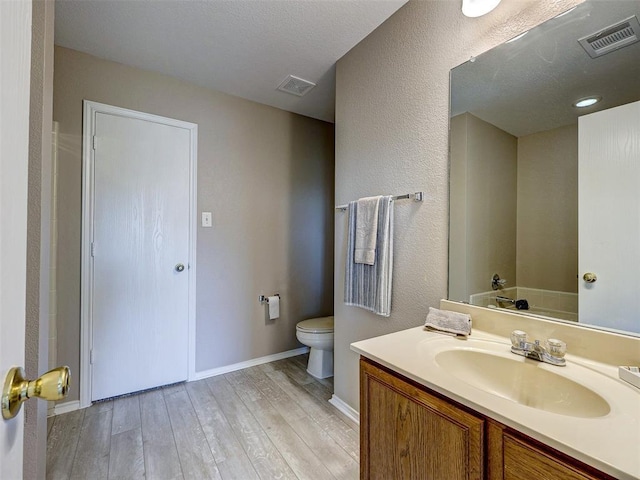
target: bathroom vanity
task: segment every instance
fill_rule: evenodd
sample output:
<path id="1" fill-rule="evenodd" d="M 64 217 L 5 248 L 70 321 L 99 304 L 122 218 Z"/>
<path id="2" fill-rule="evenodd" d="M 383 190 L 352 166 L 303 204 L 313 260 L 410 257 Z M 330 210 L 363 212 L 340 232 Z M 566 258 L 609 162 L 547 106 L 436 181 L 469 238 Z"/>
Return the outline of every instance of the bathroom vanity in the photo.
<path id="1" fill-rule="evenodd" d="M 514 479 L 518 478 L 547 479 L 615 479 L 610 476 L 574 459 L 492 419 L 447 398 L 364 357 L 360 363 L 361 383 L 361 479 L 402 479 Z"/>
<path id="2" fill-rule="evenodd" d="M 640 278 L 637 274 L 640 223 L 635 221 L 638 201 L 637 166 L 637 150 L 628 147 L 640 134 L 637 121 L 640 102 L 638 87 L 640 42 L 618 40 L 597 53 L 588 49 L 623 31 L 640 31 L 640 2 L 588 0 L 450 71 L 450 179 L 449 298 L 472 305 L 443 300 L 441 308 L 473 315 L 473 334 L 464 340 L 415 328 L 351 344 L 351 348 L 360 355 L 361 479 L 640 479 L 640 390 L 618 378 L 618 366 L 640 365 Z M 566 366 L 551 365 L 523 357 L 527 343 L 511 344 L 510 335 L 515 329 L 527 332 L 536 352 L 547 339 L 559 339 L 567 345 Z M 582 106 L 583 94 L 592 96 L 591 108 Z M 599 150 L 602 145 L 613 148 L 611 153 Z"/>
<path id="3" fill-rule="evenodd" d="M 601 332 L 572 332 L 576 327 L 504 313 L 496 316 L 471 306 L 443 302 L 455 309 L 472 313 L 475 328 L 468 340 L 426 331 L 419 327 L 351 344 L 353 350 L 360 354 L 361 478 L 502 479 L 531 478 L 544 479 L 640 479 L 640 390 L 618 379 L 616 365 L 602 361 L 601 355 L 610 355 L 616 364 L 621 360 L 640 360 L 640 339 Z M 545 364 L 511 354 L 507 329 L 527 329 L 538 338 L 547 334 L 568 339 L 567 366 L 561 367 Z M 592 350 L 598 354 L 584 355 Z"/>

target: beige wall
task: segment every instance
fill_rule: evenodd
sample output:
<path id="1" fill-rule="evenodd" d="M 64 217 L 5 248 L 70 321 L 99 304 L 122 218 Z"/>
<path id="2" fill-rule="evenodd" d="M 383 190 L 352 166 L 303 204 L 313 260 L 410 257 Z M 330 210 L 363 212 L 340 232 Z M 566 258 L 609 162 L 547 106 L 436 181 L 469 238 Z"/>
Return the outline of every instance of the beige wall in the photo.
<path id="1" fill-rule="evenodd" d="M 506 285 L 564 292 L 577 292 L 577 252 L 578 242 L 577 219 L 577 124 L 517 138 L 469 114 L 462 114 L 451 119 L 449 290 L 449 299 L 469 301 L 469 295 L 490 290 L 489 280 L 495 272 L 508 281 Z"/>
<path id="2" fill-rule="evenodd" d="M 578 164 L 578 131 L 576 124 L 518 138 L 518 191 L 517 274 L 518 286 L 557 291 L 577 293 L 578 253 L 578 188 L 577 184 Z"/>
<path id="3" fill-rule="evenodd" d="M 337 67 L 336 134 L 336 202 L 341 203 L 366 195 L 424 190 L 427 198 L 423 204 L 396 203 L 394 253 L 395 257 L 392 314 L 387 319 L 343 304 L 346 214 L 336 214 L 335 313 L 335 394 L 352 407 L 358 409 L 358 356 L 349 350 L 349 344 L 355 341 L 418 325 L 423 322 L 429 306 L 438 306 L 439 300 L 447 295 L 448 223 L 448 104 L 449 69 L 581 2 L 577 0 L 545 2 L 511 0 L 502 2 L 494 12 L 479 18 L 467 18 L 462 15 L 459 1 L 412 0 L 340 60 Z"/>
<path id="4" fill-rule="evenodd" d="M 196 123 L 198 127 L 198 212 L 213 211 L 213 228 L 198 228 L 197 261 L 196 368 L 202 371 L 296 348 L 295 325 L 300 319 L 332 313 L 333 295 L 333 125 L 191 85 L 173 78 L 117 64 L 64 48 L 55 47 L 54 120 L 59 121 L 58 224 L 58 362 L 69 364 L 74 372 L 79 371 L 81 179 L 81 142 L 82 100 L 86 99 Z M 265 307 L 258 304 L 259 294 L 270 295 L 277 292 L 282 295 L 281 318 L 273 323 L 265 320 Z M 77 385 L 72 388 L 70 399 L 78 398 Z"/>
<path id="5" fill-rule="evenodd" d="M 497 273 L 508 282 L 506 286 L 516 286 L 517 167 L 517 138 L 490 124 L 468 113 L 451 119 L 450 201 L 449 298 L 468 302 L 471 294 L 491 290 L 491 278 Z"/>

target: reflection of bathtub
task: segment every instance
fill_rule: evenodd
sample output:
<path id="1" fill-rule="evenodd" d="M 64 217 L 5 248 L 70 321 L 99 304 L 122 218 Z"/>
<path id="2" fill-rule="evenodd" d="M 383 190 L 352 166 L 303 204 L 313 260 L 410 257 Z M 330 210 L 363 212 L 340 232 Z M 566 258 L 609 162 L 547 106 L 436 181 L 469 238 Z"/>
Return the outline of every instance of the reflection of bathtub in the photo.
<path id="1" fill-rule="evenodd" d="M 541 308 L 530 304 L 528 310 L 518 310 L 512 305 L 507 306 L 503 307 L 495 307 L 493 308 L 505 309 L 517 313 L 519 313 L 547 318 L 560 319 L 578 322 L 577 314 L 572 312 L 565 312 L 560 310 L 556 310 L 545 308 Z M 490 309 L 492 306 L 488 305 Z"/>
<path id="2" fill-rule="evenodd" d="M 547 318 L 561 319 L 571 321 L 578 321 L 578 293 L 552 291 L 522 287 L 510 287 L 494 291 L 481 292 L 470 296 L 470 304 L 492 308 L 505 308 L 510 311 L 517 312 Z M 496 296 L 502 296 L 513 299 L 527 299 L 529 306 L 529 310 L 517 310 L 514 305 L 506 303 L 496 303 Z"/>

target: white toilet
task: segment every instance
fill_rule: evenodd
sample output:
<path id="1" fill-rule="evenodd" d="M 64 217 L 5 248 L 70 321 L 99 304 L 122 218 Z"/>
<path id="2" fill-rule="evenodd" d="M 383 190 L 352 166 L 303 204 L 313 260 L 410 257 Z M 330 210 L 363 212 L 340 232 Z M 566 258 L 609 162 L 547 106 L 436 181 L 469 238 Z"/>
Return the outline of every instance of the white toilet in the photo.
<path id="1" fill-rule="evenodd" d="M 333 376 L 333 359 L 334 337 L 334 316 L 326 316 L 328 317 L 314 318 L 299 322 L 296 327 L 296 335 L 299 342 L 310 347 L 310 352 L 307 371 L 310 375 L 320 379 L 327 378 Z"/>

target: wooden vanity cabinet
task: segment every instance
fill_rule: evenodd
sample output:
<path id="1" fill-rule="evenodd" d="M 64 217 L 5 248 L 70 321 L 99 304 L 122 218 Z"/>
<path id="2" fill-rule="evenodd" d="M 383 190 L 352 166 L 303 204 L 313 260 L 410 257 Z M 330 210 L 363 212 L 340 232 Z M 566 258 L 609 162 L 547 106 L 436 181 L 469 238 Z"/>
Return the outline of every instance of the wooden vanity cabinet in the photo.
<path id="1" fill-rule="evenodd" d="M 616 480 L 616 479 L 529 437 L 487 418 L 487 453 L 487 480 L 521 480 L 525 479 L 548 480 Z"/>
<path id="2" fill-rule="evenodd" d="M 460 479 L 479 480 L 483 478 L 484 440 L 484 419 L 462 410 L 448 402 L 429 393 L 423 388 L 380 367 L 366 359 L 362 359 L 360 372 L 361 386 L 360 396 L 361 452 L 360 467 L 361 479 L 432 479 L 453 480 Z"/>
<path id="3" fill-rule="evenodd" d="M 361 356 L 360 371 L 361 479 L 401 480 L 480 480 L 615 480 L 615 478 L 601 472 L 491 419 L 458 404 L 420 385 Z"/>

